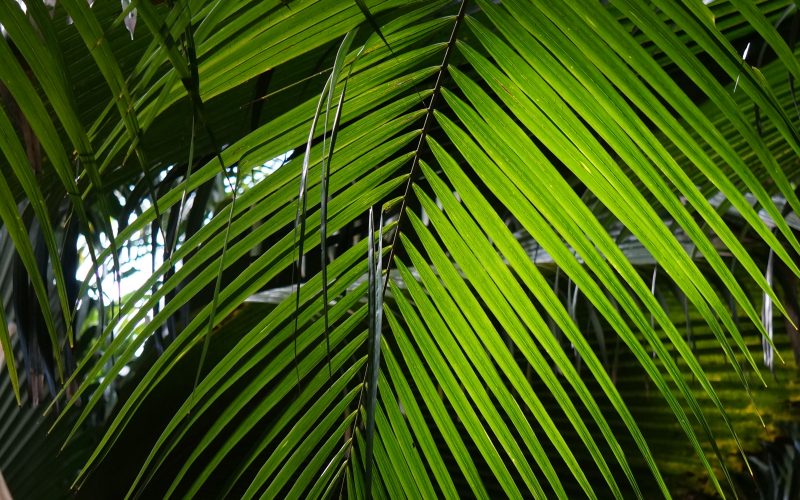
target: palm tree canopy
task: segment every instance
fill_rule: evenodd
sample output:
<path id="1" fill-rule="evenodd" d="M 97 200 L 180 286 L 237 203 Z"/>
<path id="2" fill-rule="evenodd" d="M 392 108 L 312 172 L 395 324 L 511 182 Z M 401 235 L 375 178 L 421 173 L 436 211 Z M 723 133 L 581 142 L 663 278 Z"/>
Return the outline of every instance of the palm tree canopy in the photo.
<path id="1" fill-rule="evenodd" d="M 797 386 L 798 266 L 800 119 L 795 91 L 800 75 L 796 38 L 800 13 L 792 0 L 632 0 L 561 2 L 514 0 L 226 0 L 125 1 L 0 1 L 0 193 L 2 297 L 0 336 L 8 374 L 1 413 L 26 399 L 47 413 L 23 406 L 0 432 L 0 467 L 14 495 L 53 497 L 22 467 L 63 446 L 69 457 L 58 470 L 85 496 L 375 496 L 644 497 L 681 494 L 681 483 L 723 497 L 741 492 L 740 478 L 752 473 L 745 453 L 795 415 L 787 403 Z"/>

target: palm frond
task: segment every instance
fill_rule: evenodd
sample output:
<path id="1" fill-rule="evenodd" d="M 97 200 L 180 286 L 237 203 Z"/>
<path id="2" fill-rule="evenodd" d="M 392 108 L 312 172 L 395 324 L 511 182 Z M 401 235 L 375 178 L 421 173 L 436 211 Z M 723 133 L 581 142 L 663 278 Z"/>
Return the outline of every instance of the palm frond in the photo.
<path id="1" fill-rule="evenodd" d="M 759 311 L 763 297 L 791 324 L 797 311 L 791 289 L 776 290 L 765 272 L 767 254 L 790 276 L 800 277 L 796 214 L 800 116 L 796 112 L 797 49 L 780 24 L 795 13 L 786 0 L 694 2 L 671 0 L 563 3 L 522 1 L 209 1 L 133 2 L 125 9 L 65 0 L 51 14 L 39 3 L 24 11 L 12 2 L 1 3 L 0 78 L 8 96 L 0 112 L 0 149 L 3 153 L 0 219 L 29 276 L 62 378 L 50 405 L 52 428 L 66 434 L 64 448 L 99 420 L 105 430 L 72 486 L 92 489 L 93 473 L 115 459 L 167 388 L 175 395 L 148 430 L 117 496 L 428 496 L 642 497 L 655 490 L 668 497 L 676 490 L 658 437 L 642 418 L 641 395 L 616 378 L 619 363 L 658 398 L 661 420 L 721 497 L 732 492 L 751 437 L 740 430 L 759 417 L 731 407 L 731 385 L 741 405 L 755 408 L 767 385 L 752 340 L 763 337 L 767 351 L 785 345 Z M 151 269 L 136 289 L 121 292 L 123 249 L 137 245 L 146 238 Z M 80 289 L 72 293 L 73 264 L 63 264 L 68 227 L 79 227 L 87 246 Z M 42 174 L 32 168 L 21 117 L 43 149 Z M 22 396 L 5 319 L 0 336 L 18 401 Z M 35 216 L 48 254 L 43 267 L 28 236 Z M 757 69 L 736 48 L 757 39 L 765 48 Z M 96 295 L 100 316 L 89 328 L 75 320 Z M 106 421 L 103 405 L 122 381 L 125 393 Z M 74 370 L 60 358 L 74 338 L 81 353 Z M 134 11 L 141 22 L 130 37 L 123 20 Z M 109 272 L 116 290 L 101 289 Z M 254 305 L 267 292 L 273 305 Z"/>

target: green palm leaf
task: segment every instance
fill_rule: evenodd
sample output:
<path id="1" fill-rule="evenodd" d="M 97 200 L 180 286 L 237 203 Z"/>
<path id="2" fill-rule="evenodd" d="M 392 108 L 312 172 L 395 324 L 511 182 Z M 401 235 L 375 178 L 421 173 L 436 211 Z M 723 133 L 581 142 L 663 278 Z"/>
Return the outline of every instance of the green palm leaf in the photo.
<path id="1" fill-rule="evenodd" d="M 771 351 L 786 344 L 759 308 L 763 297 L 791 324 L 793 291 L 773 289 L 764 263 L 776 256 L 789 281 L 799 276 L 797 225 L 800 127 L 792 85 L 800 75 L 794 41 L 779 24 L 796 13 L 786 0 L 602 2 L 335 0 L 134 2 L 125 10 L 67 0 L 50 13 L 39 3 L 25 12 L 10 1 L 0 7 L 8 37 L 0 41 L 0 77 L 8 99 L 0 113 L 1 223 L 32 278 L 62 380 L 47 409 L 66 450 L 90 428 L 102 434 L 72 485 L 90 491 L 135 435 L 146 435 L 114 487 L 114 496 L 376 496 L 643 497 L 678 493 L 660 438 L 643 418 L 642 396 L 616 377 L 620 365 L 654 397 L 672 442 L 706 479 L 708 492 L 736 495 L 734 476 L 746 469 L 751 420 L 759 422 L 757 405 L 769 391 L 754 342 Z M 86 247 L 76 298 L 58 244 L 73 211 L 81 224 Z M 18 203 L 27 199 L 43 230 L 50 268 L 40 273 Z M 147 252 L 147 268 L 135 288 L 121 290 L 133 248 Z M 23 399 L 11 335 L 4 319 L 0 339 L 18 401 Z M 20 115 L 42 146 L 45 176 L 31 171 Z M 733 47 L 758 36 L 766 48 L 757 69 Z M 61 359 L 63 335 L 77 345 L 75 369 Z M 141 21 L 131 40 L 122 20 L 135 9 Z M 73 330 L 82 309 L 94 307 L 104 312 Z M 150 409 L 168 389 L 172 396 L 154 416 Z M 110 270 L 116 291 L 101 286 Z M 690 336 L 702 330 L 703 350 Z M 112 392 L 123 396 L 107 411 Z M 0 316 L 19 322 L 9 307 Z"/>

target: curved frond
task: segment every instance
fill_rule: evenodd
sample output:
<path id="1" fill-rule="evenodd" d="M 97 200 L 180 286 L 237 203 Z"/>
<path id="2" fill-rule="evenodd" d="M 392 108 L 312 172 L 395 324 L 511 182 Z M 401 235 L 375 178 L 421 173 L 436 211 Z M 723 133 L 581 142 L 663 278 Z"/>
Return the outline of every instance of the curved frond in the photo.
<path id="1" fill-rule="evenodd" d="M 758 422 L 768 379 L 754 343 L 783 360 L 769 303 L 796 333 L 797 229 L 800 122 L 795 95 L 798 49 L 784 22 L 799 13 L 786 0 L 646 1 L 606 2 L 339 0 L 133 2 L 125 8 L 65 0 L 53 8 L 0 3 L 1 152 L 0 207 L 4 242 L 20 256 L 17 271 L 29 274 L 24 293 L 39 305 L 0 309 L 0 338 L 18 402 L 23 399 L 10 331 L 21 324 L 20 341 L 44 345 L 42 356 L 58 366 L 48 417 L 68 447 L 88 429 L 103 431 L 72 486 L 92 490 L 96 475 L 115 466 L 135 435 L 140 447 L 118 471 L 115 496 L 373 496 L 644 497 L 657 490 L 667 498 L 676 492 L 662 440 L 646 417 L 649 405 L 670 430 L 670 448 L 701 470 L 710 492 L 733 495 L 753 436 L 748 418 Z M 759 45 L 758 63 L 741 52 L 742 41 Z"/>

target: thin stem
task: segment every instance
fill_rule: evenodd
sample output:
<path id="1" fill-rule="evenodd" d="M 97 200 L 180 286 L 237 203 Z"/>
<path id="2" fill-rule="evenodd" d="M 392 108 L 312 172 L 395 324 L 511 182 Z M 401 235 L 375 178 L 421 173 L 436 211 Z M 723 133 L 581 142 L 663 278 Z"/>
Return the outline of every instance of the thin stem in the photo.
<path id="1" fill-rule="evenodd" d="M 397 226 L 392 238 L 390 253 L 388 257 L 386 277 L 383 287 L 383 295 L 385 295 L 389 280 L 391 268 L 396 246 L 397 238 L 401 230 L 407 204 L 413 182 L 414 176 L 418 168 L 421 152 L 433 120 L 433 113 L 441 92 L 441 88 L 444 77 L 456 40 L 459 29 L 465 16 L 468 0 L 462 0 L 447 46 L 433 90 L 424 120 L 422 129 L 412 162 L 408 180 L 406 184 L 398 216 Z"/>

